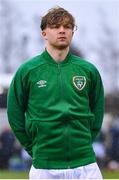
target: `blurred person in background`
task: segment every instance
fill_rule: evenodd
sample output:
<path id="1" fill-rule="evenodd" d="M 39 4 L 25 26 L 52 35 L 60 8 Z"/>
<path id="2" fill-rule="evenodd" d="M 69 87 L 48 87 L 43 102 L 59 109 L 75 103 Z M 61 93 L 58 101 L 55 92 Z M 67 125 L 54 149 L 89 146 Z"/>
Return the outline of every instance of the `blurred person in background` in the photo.
<path id="1" fill-rule="evenodd" d="M 0 136 L 0 146 L 1 144 L 0 149 L 0 169 L 8 169 L 9 167 L 9 161 L 12 156 L 14 152 L 14 149 L 15 139 L 14 135 L 11 130 L 7 127 L 5 127 Z"/>
<path id="2" fill-rule="evenodd" d="M 96 155 L 97 164 L 98 164 L 101 169 L 105 167 L 106 155 L 105 139 L 105 133 L 104 135 L 103 131 L 102 132 L 101 130 L 99 134 L 93 143 L 93 148 Z"/>
<path id="3" fill-rule="evenodd" d="M 113 122 L 112 125 L 109 130 L 109 139 L 110 141 L 107 152 L 108 158 L 107 168 L 110 170 L 119 170 L 119 119 L 118 117 L 114 119 L 113 118 Z"/>
<path id="4" fill-rule="evenodd" d="M 75 19 L 68 11 L 60 7 L 51 9 L 42 19 L 41 22 L 42 37 L 46 42 L 46 48 L 43 53 L 31 59 L 31 60 L 21 65 L 14 77 L 10 86 L 8 96 L 8 116 L 9 122 L 16 136 L 22 145 L 31 156 L 32 158 L 32 166 L 30 170 L 30 179 L 43 179 L 41 178 L 52 179 L 102 179 L 102 175 L 96 162 L 96 159 L 92 144 L 101 128 L 104 110 L 104 92 L 101 77 L 97 69 L 94 65 L 75 55 L 70 52 L 70 45 L 75 29 Z"/>

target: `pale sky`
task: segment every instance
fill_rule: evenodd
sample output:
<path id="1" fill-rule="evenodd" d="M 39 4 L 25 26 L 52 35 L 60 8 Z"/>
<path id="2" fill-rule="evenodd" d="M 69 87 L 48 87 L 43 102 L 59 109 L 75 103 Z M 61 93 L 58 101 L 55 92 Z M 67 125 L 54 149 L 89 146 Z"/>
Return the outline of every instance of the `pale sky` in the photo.
<path id="1" fill-rule="evenodd" d="M 85 36 L 86 35 L 85 39 L 85 42 L 87 37 L 89 41 L 94 41 L 96 40 L 95 35 L 100 32 L 100 19 L 99 12 L 103 10 L 104 15 L 103 15 L 106 19 L 107 23 L 112 24 L 112 28 L 118 29 L 119 32 L 119 25 L 118 21 L 119 17 L 119 0 L 13 0 L 13 2 L 17 5 L 20 10 L 20 12 L 25 14 L 24 19 L 24 21 L 28 22 L 32 24 L 32 18 L 35 14 L 39 15 L 39 17 L 44 15 L 48 10 L 49 9 L 58 5 L 65 8 L 71 12 L 75 18 L 78 26 L 78 30 L 75 34 L 74 37 L 74 41 L 78 42 L 77 43 L 81 42 L 80 45 L 82 46 L 83 44 L 82 39 L 80 35 L 80 31 Z M 85 28 L 86 28 L 88 32 L 88 36 L 85 33 Z M 78 40 L 77 37 L 77 33 L 78 35 Z"/>

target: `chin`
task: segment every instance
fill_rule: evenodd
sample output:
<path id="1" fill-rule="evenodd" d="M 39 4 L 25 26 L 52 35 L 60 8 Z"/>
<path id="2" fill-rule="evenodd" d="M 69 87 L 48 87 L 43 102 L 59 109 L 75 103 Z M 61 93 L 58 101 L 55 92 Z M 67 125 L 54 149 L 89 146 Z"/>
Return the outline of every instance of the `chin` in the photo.
<path id="1" fill-rule="evenodd" d="M 70 44 L 64 44 L 56 46 L 56 48 L 62 50 L 62 49 L 66 49 L 69 45 Z"/>

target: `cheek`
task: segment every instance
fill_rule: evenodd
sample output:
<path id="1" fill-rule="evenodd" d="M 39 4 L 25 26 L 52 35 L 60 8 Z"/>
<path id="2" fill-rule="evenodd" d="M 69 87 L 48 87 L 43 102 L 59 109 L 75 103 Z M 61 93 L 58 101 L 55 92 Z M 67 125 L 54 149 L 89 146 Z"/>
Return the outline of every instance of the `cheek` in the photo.
<path id="1" fill-rule="evenodd" d="M 49 35 L 48 41 L 51 42 L 55 42 L 56 40 L 56 39 L 52 34 L 50 37 Z"/>
<path id="2" fill-rule="evenodd" d="M 49 41 L 54 41 L 56 38 L 55 39 L 56 35 L 55 33 L 48 33 L 47 37 Z"/>
<path id="3" fill-rule="evenodd" d="M 71 41 L 73 36 L 71 33 L 68 37 L 69 37 L 69 41 Z"/>

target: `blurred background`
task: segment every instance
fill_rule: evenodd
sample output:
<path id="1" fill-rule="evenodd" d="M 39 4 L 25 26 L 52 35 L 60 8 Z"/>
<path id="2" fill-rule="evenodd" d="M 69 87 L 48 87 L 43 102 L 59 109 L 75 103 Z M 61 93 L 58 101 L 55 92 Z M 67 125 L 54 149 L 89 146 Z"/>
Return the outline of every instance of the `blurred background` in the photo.
<path id="1" fill-rule="evenodd" d="M 86 59 L 95 65 L 100 72 L 104 84 L 105 92 L 105 114 L 102 128 L 100 133 L 93 145 L 100 168 L 115 171 L 119 170 L 119 0 L 48 0 L 0 0 L 0 173 L 2 170 L 21 171 L 25 171 L 29 170 L 31 163 L 31 159 L 21 146 L 12 133 L 9 126 L 6 112 L 7 94 L 10 83 L 13 76 L 16 71 L 21 64 L 30 58 L 39 54 L 45 49 L 44 42 L 40 34 L 40 24 L 41 18 L 51 7 L 60 6 L 72 13 L 75 18 L 78 28 L 74 35 L 74 37 L 71 46 L 71 51 L 76 54 Z"/>

